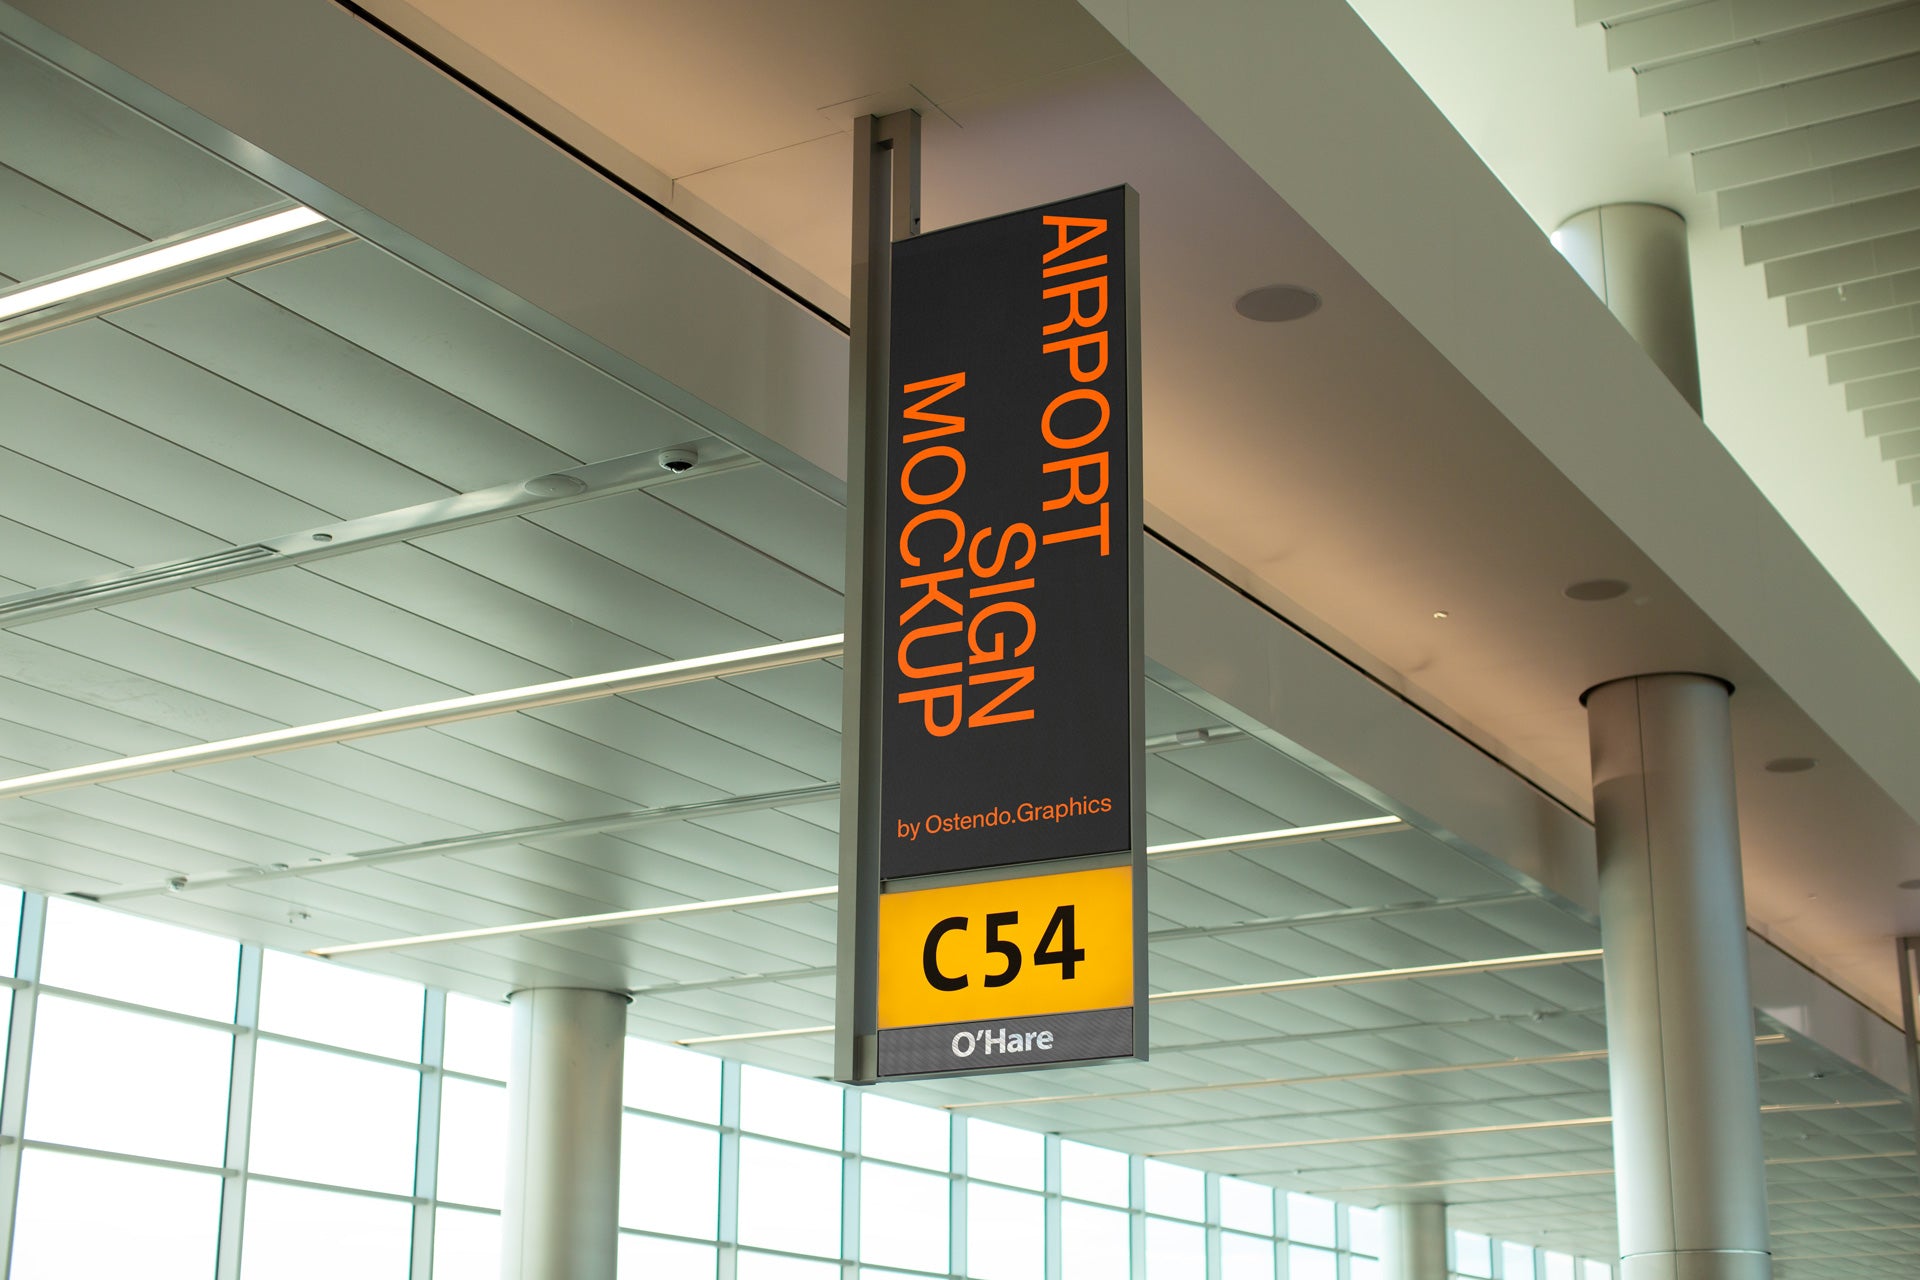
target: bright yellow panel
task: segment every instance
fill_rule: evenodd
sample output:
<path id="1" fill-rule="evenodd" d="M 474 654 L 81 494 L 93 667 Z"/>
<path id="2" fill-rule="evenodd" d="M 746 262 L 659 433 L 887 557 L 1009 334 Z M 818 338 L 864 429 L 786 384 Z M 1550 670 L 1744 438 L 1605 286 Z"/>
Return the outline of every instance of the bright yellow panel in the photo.
<path id="1" fill-rule="evenodd" d="M 1124 867 L 1017 878 L 881 895 L 879 915 L 879 1027 L 890 1028 L 1128 1006 L 1134 1002 L 1132 868 Z"/>

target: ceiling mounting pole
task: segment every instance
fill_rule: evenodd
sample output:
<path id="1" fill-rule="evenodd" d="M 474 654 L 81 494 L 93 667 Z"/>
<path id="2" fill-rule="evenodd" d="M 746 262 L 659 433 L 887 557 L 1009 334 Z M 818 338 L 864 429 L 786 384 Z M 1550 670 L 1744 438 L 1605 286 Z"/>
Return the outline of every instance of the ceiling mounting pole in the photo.
<path id="1" fill-rule="evenodd" d="M 1915 957 L 1920 951 L 1920 936 L 1906 936 L 1895 941 L 1899 969 L 1902 1016 L 1903 1045 L 1908 1069 L 1909 1096 L 1913 1111 L 1916 1147 L 1920 1149 L 1920 1029 L 1916 1025 L 1916 986 Z"/>
<path id="2" fill-rule="evenodd" d="M 879 894 L 877 786 L 879 761 L 880 667 L 862 662 L 862 653 L 880 642 L 884 623 L 880 539 L 869 525 L 883 520 L 891 299 L 891 244 L 920 233 L 920 115 L 909 108 L 883 117 L 866 115 L 855 120 L 853 192 L 845 619 L 846 643 L 842 725 L 841 900 L 852 908 L 840 911 L 835 1079 L 868 1083 L 874 1078 L 877 995 L 873 982 L 874 964 L 854 962 L 854 946 L 873 946 L 874 929 L 858 927 L 861 921 L 877 919 Z"/>

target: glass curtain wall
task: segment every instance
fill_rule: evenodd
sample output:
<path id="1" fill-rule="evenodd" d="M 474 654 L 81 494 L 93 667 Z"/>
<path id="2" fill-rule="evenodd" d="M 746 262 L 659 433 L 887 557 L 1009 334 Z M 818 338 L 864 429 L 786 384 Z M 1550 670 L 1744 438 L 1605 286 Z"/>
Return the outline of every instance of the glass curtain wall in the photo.
<path id="1" fill-rule="evenodd" d="M 7 1280 L 338 1280 L 492 1280 L 498 1273 L 505 1152 L 509 1008 L 59 899 L 0 888 L 0 979 L 13 993 L 0 1007 L 6 1073 L 0 1103 L 0 1194 L 14 1200 Z M 900 1280 L 912 1276 L 984 1280 L 1377 1280 L 1375 1212 L 666 1046 L 628 1041 L 620 1203 L 620 1274 L 650 1280 Z M 1603 1280 L 1606 1265 L 1456 1233 L 1454 1271 L 1468 1280 Z"/>

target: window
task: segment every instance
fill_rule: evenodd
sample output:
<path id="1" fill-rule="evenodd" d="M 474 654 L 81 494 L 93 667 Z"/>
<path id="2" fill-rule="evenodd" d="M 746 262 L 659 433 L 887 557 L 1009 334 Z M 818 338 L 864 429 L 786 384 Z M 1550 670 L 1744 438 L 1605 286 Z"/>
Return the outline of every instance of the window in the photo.
<path id="1" fill-rule="evenodd" d="M 250 1163 L 256 1171 L 302 1180 L 400 1194 L 412 1192 L 419 1078 L 415 1070 L 264 1040 L 257 1050 Z"/>
<path id="2" fill-rule="evenodd" d="M 1044 1186 L 1044 1138 L 1038 1133 L 977 1119 L 968 1119 L 967 1124 L 967 1171 L 968 1177 L 1038 1190 Z"/>
<path id="3" fill-rule="evenodd" d="M 240 1280 L 337 1280 L 344 1275 L 359 1280 L 407 1280 L 410 1263 L 411 1207 L 404 1202 L 254 1181 L 248 1191 Z"/>
<path id="4" fill-rule="evenodd" d="M 628 1114 L 623 1119 L 619 1213 L 620 1226 L 706 1240 L 713 1240 L 717 1235 L 718 1161 L 719 1135 L 712 1129 L 648 1116 Z"/>
<path id="5" fill-rule="evenodd" d="M 840 1157 L 748 1137 L 740 1143 L 739 1232 L 741 1244 L 828 1257 L 840 1256 Z"/>
<path id="6" fill-rule="evenodd" d="M 973 1182 L 968 1186 L 967 1249 L 967 1274 L 980 1280 L 1044 1280 L 1044 1201 L 1037 1195 Z"/>
<path id="7" fill-rule="evenodd" d="M 237 943 L 175 926 L 85 905 L 67 899 L 49 898 L 41 961 L 41 980 L 48 985 L 223 1022 L 233 1020 L 240 947 Z M 17 932 L 18 901 L 16 897 L 8 930 L 10 936 Z"/>
<path id="8" fill-rule="evenodd" d="M 224 1193 L 244 1204 L 240 1280 L 404 1280 L 415 1276 L 454 1280 L 494 1275 L 502 1249 L 513 1012 L 509 1006 L 227 942 L 72 902 L 48 903 L 47 962 L 69 987 L 24 983 L 15 998 L 33 1011 L 33 1042 L 11 1274 L 14 1280 L 207 1280 L 216 1270 Z M 618 1273 L 629 1280 L 717 1280 L 723 1249 L 734 1249 L 738 1280 L 938 1280 L 960 1269 L 969 1280 L 1125 1280 L 1135 1260 L 1151 1280 L 1380 1280 L 1378 1212 L 1233 1177 L 1210 1178 L 1197 1170 L 970 1116 L 957 1129 L 949 1111 L 630 1039 L 623 1088 Z M 1454 1273 L 1472 1280 L 1614 1280 L 1610 1264 L 1456 1230 L 1451 1237 Z M 438 1104 L 432 1201 L 414 1203 L 421 1098 Z M 245 1167 L 225 1176 L 230 1129 L 250 1117 Z M 233 1007 L 252 965 L 261 973 L 259 1010 Z M 236 1049 L 252 1056 L 251 1091 L 229 1089 Z M 177 987 L 141 969 L 156 954 L 180 967 Z M 1049 1211 L 1057 1211 L 1059 1275 L 1047 1275 Z M 843 1196 L 858 1196 L 858 1238 L 843 1239 Z M 859 1106 L 859 1151 L 843 1151 L 843 1118 Z M 1208 1230 L 1219 1232 L 1219 1272 L 1208 1273 Z M 114 1205 L 113 1231 L 99 1230 L 102 1203 Z M 1058 1194 L 1046 1191 L 1050 1160 L 1057 1160 Z M 0 912 L 24 901 L 0 889 Z"/>
<path id="9" fill-rule="evenodd" d="M 217 1167 L 222 1163 L 226 1140 L 228 1085 L 233 1049 L 231 1033 L 45 994 L 38 1003 L 25 1134 L 31 1139 Z"/>
<path id="10" fill-rule="evenodd" d="M 748 1065 L 741 1070 L 741 1128 L 750 1131 L 815 1146 L 837 1149 L 841 1146 L 843 1118 L 843 1091 L 837 1086 L 791 1076 Z"/>
<path id="11" fill-rule="evenodd" d="M 145 1280 L 203 1280 L 213 1274 L 218 1237 L 221 1179 L 216 1173 L 200 1173 L 30 1149 L 23 1151 L 11 1280 L 119 1280 L 136 1275 Z M 113 1207 L 114 1230 L 102 1230 L 102 1205 Z"/>
<path id="12" fill-rule="evenodd" d="M 442 1085 L 439 1157 L 436 1194 L 441 1201 L 497 1209 L 503 1206 L 506 1178 L 507 1099 L 505 1087 L 447 1078 Z"/>
<path id="13" fill-rule="evenodd" d="M 871 1163 L 861 1170 L 859 1259 L 876 1265 L 946 1273 L 949 1265 L 950 1184 L 945 1176 L 899 1169 Z"/>
<path id="14" fill-rule="evenodd" d="M 270 950 L 264 955 L 259 1026 L 265 1031 L 395 1059 L 418 1062 L 421 1045 L 423 989 L 416 984 Z"/>
<path id="15" fill-rule="evenodd" d="M 1072 1198 L 1125 1207 L 1129 1201 L 1129 1163 L 1126 1154 L 1064 1139 L 1060 1145 L 1063 1194 Z"/>
<path id="16" fill-rule="evenodd" d="M 950 1148 L 950 1122 L 946 1112 L 899 1101 L 870 1092 L 862 1095 L 861 1148 L 864 1156 L 943 1171 L 948 1169 Z"/>

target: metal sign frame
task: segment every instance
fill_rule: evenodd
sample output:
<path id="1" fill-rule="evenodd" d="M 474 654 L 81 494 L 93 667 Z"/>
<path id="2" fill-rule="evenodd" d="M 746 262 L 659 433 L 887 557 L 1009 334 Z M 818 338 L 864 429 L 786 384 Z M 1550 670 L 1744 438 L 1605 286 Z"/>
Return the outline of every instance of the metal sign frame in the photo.
<path id="1" fill-rule="evenodd" d="M 918 234 L 918 119 L 911 111 L 856 121 L 847 563 L 847 658 L 843 717 L 843 787 L 835 1078 L 860 1083 L 1146 1057 L 1144 694 L 1136 197 L 1129 188 L 1116 189 L 948 230 L 970 253 L 1027 218 L 1056 235 L 1061 256 L 1073 259 L 1076 213 L 1099 213 L 1105 225 L 1091 235 L 1117 233 L 1077 258 L 1058 264 L 1046 277 L 1077 275 L 1083 290 L 1070 293 L 1035 270 L 1034 301 L 1067 315 L 1063 327 L 1082 342 L 1058 342 L 1076 386 L 1122 365 L 1100 383 L 1099 447 L 1119 452 L 1119 461 L 1100 458 L 1095 478 L 1081 488 L 1090 460 L 1051 482 L 1067 487 L 1049 512 L 1070 498 L 1089 504 L 1104 497 L 1112 509 L 1099 512 L 1101 556 L 1116 542 L 1125 604 L 1115 607 L 1114 579 L 1108 574 L 1102 625 L 1081 635 L 1092 638 L 1116 672 L 1123 652 L 1127 687 L 1101 708 L 1099 732 L 1085 736 L 1103 746 L 1121 740 L 1095 773 L 1108 804 L 1086 807 L 1069 798 L 1061 807 L 1077 832 L 1065 838 L 1033 819 L 1004 846 L 994 838 L 956 841 L 937 858 L 883 857 L 883 763 L 910 753 L 882 750 L 894 691 L 885 677 L 905 621 L 889 617 L 890 551 L 898 540 L 887 526 L 894 476 L 887 451 L 895 416 L 894 245 Z M 1131 988 L 1123 990 L 1110 963 L 1088 963 L 1101 995 L 1062 986 L 1077 975 L 1071 939 L 1078 909 L 1104 960 L 1124 950 Z M 942 993 L 967 986 L 960 967 L 983 964 L 973 989 L 948 1003 L 968 1021 L 903 1023 L 898 988 L 923 979 L 915 1010 L 944 1008 Z M 975 904 L 928 924 L 905 910 L 913 902 Z M 1022 725 L 1025 760 L 1050 760 L 1057 756 L 1035 748 L 1058 728 Z M 1064 548 L 1040 566 L 1089 601 L 1103 598 L 1060 570 Z M 948 757 L 962 764 L 978 759 L 1002 782 L 1025 771 L 995 770 L 991 752 Z M 890 1021 L 882 1060 L 882 984 L 889 981 Z M 929 934 L 901 942 L 899 920 L 913 918 Z M 940 349 L 907 329 L 903 351 Z M 947 269 L 929 246 L 915 262 Z M 922 751 L 916 772 L 892 775 L 921 781 L 928 774 Z M 1027 914 L 978 905 L 1005 898 Z M 998 330 L 979 326 L 966 331 L 999 343 Z M 882 977 L 885 944 L 899 972 Z M 1082 362 L 1081 344 L 1095 345 L 1098 361 Z M 1058 906 L 1047 894 L 1087 895 Z M 955 454 L 956 490 L 967 465 Z M 1077 873 L 1125 870 L 1114 879 Z M 896 932 L 883 944 L 884 913 Z M 940 293 L 973 301 L 967 288 Z M 1068 710 L 1086 703 L 1069 696 L 1060 705 Z M 1049 600 L 1032 597 L 1037 614 Z"/>

